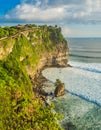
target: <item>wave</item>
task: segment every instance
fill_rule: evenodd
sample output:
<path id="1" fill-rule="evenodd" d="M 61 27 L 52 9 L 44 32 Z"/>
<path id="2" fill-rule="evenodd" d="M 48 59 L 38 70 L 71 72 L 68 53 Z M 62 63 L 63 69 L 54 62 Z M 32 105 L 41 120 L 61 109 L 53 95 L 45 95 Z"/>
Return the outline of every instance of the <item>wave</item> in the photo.
<path id="1" fill-rule="evenodd" d="M 87 56 L 83 55 L 71 54 L 70 52 L 70 56 L 78 57 L 87 58 L 100 58 L 101 60 L 100 54 L 99 57 L 97 56 L 91 55 L 93 56 Z"/>
<path id="2" fill-rule="evenodd" d="M 73 67 L 74 68 L 67 68 L 61 69 L 61 74 L 59 73 L 59 69 L 55 68 L 51 68 L 46 70 L 44 70 L 43 75 L 47 78 L 51 80 L 53 83 L 57 78 L 57 77 L 65 83 L 66 87 L 66 91 L 70 93 L 86 100 L 94 103 L 100 106 L 101 106 L 101 85 L 100 74 L 95 74 L 88 72 L 82 71 L 84 70 L 77 69 Z M 52 73 L 53 71 L 54 73 L 54 74 Z M 71 74 L 72 72 L 72 76 Z"/>
<path id="3" fill-rule="evenodd" d="M 101 70 L 94 68 L 82 67 L 76 67 L 74 68 L 82 69 L 88 71 L 94 72 L 97 73 L 101 73 Z"/>
<path id="4" fill-rule="evenodd" d="M 101 73 L 101 63 L 83 63 L 70 61 L 69 64 L 71 64 L 71 65 L 75 67 L 73 68 L 76 68 L 88 71 L 97 73 Z"/>
<path id="5" fill-rule="evenodd" d="M 101 107 L 101 103 L 98 102 L 98 101 L 90 99 L 90 98 L 85 95 L 80 94 L 72 92 L 72 91 L 65 90 L 68 94 L 68 92 L 73 95 L 81 98 L 89 102 L 91 102 L 95 104 L 96 104 L 96 105 Z"/>
<path id="6" fill-rule="evenodd" d="M 67 68 L 65 68 L 61 69 L 61 73 L 60 74 L 60 69 L 56 68 L 52 68 L 45 70 L 44 69 L 43 75 L 47 78 L 51 80 L 53 83 L 58 78 L 64 82 L 65 83 L 66 91 L 67 92 L 71 93 L 71 94 L 79 97 L 95 104 L 99 106 L 101 106 L 101 71 L 100 73 L 96 72 L 98 73 L 91 72 L 95 70 L 93 70 L 85 71 L 83 67 L 82 69 L 79 68 L 75 68 L 76 66 L 75 64 L 75 67 Z M 101 70 L 100 67 L 101 69 L 101 64 L 96 65 L 98 64 L 93 64 L 92 67 L 93 65 L 95 66 L 91 68 L 93 69 L 96 66 L 97 71 Z M 88 69 L 89 67 L 87 68 L 88 64 L 87 65 L 83 64 L 87 67 L 85 69 Z M 82 64 L 81 65 L 82 67 Z M 55 73 L 52 73 L 53 72 Z"/>
<path id="7" fill-rule="evenodd" d="M 101 53 L 101 50 L 97 50 L 99 49 L 95 50 L 89 49 L 90 50 L 84 49 L 80 49 L 76 48 L 78 49 L 72 48 L 70 48 L 70 52 L 80 52 L 85 53 L 83 52 L 94 53 Z"/>

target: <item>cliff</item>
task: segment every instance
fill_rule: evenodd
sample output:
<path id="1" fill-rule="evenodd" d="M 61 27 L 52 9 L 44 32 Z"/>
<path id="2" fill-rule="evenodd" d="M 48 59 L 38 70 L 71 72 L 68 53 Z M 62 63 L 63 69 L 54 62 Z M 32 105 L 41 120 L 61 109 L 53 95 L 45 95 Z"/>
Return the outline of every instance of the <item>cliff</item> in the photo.
<path id="1" fill-rule="evenodd" d="M 35 71 L 32 71 L 32 69 L 27 68 L 27 71 L 31 78 L 32 78 L 36 77 L 39 72 L 40 75 L 41 70 L 47 67 L 66 67 L 68 64 L 68 52 L 67 43 L 61 42 L 63 43 L 60 43 L 53 48 L 52 49 L 50 52 L 44 52 L 46 53 L 42 55 L 38 63 Z"/>
<path id="2" fill-rule="evenodd" d="M 30 25 L 30 28 L 25 29 L 23 26 L 23 30 L 16 30 L 16 34 L 3 38 L 0 41 L 0 119 L 0 129 L 7 130 L 12 129 L 31 129 L 40 130 L 44 128 L 45 129 L 56 130 L 60 129 L 60 127 L 56 122 L 56 118 L 53 118 L 56 116 L 58 119 L 58 116 L 54 115 L 55 114 L 51 112 L 51 107 L 44 107 L 44 106 L 40 100 L 41 99 L 36 99 L 34 95 L 33 97 L 32 82 L 33 79 L 33 83 L 36 77 L 37 79 L 41 71 L 44 67 L 48 67 L 53 66 L 60 67 L 67 66 L 68 58 L 68 50 L 67 43 L 62 34 L 61 33 L 61 28 L 54 27 L 48 26 L 50 27 L 44 26 L 36 26 L 34 27 Z"/>

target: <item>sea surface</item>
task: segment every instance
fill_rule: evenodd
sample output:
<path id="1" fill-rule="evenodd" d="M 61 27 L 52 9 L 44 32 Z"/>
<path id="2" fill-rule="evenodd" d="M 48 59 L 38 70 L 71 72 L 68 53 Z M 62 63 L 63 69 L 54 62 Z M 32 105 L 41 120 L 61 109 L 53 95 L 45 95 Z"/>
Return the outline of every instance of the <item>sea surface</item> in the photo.
<path id="1" fill-rule="evenodd" d="M 86 62 L 92 63 L 90 62 L 95 63 L 101 63 L 101 38 L 68 38 L 67 41 L 68 39 L 68 44 L 70 51 L 70 60 L 77 61 L 85 62 L 88 63 Z"/>
<path id="2" fill-rule="evenodd" d="M 57 78 L 58 79 L 59 79 L 66 84 L 65 85 L 66 89 L 65 88 L 66 93 L 64 96 L 57 98 L 53 99 L 56 106 L 56 111 L 63 114 L 64 116 L 63 120 L 61 122 L 62 126 L 66 129 L 68 124 L 71 125 L 71 124 L 75 126 L 75 127 L 70 126 L 70 130 L 101 130 L 101 38 L 68 38 L 67 40 L 68 42 L 70 58 L 69 64 L 70 64 L 74 67 L 62 68 L 50 68 L 43 71 L 43 75 L 48 79 L 53 82 L 55 82 Z"/>

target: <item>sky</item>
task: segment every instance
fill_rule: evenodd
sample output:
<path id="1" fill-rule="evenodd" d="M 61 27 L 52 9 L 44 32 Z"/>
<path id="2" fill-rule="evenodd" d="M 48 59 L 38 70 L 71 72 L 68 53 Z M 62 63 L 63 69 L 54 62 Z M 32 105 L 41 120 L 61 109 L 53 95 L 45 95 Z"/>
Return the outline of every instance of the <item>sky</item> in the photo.
<path id="1" fill-rule="evenodd" d="M 101 37 L 101 0 L 0 0 L 0 26 L 7 25 L 13 25 L 30 23 L 34 23 L 39 25 L 42 24 L 53 25 L 57 25 L 62 27 L 62 31 L 65 37 Z"/>

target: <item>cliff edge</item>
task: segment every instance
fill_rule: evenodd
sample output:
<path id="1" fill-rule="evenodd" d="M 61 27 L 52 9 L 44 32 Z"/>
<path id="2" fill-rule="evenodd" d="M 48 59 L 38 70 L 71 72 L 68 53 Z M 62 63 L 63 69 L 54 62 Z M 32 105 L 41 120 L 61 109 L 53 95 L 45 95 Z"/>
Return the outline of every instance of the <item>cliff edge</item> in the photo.
<path id="1" fill-rule="evenodd" d="M 15 129 L 19 129 L 24 130 L 22 129 L 42 130 L 43 128 L 47 130 L 49 129 L 52 130 L 57 130 L 61 129 L 59 125 L 58 123 L 57 125 L 56 117 L 58 120 L 58 114 L 55 114 L 51 112 L 51 106 L 49 107 L 45 107 L 40 99 L 38 99 L 33 95 L 32 82 L 33 80 L 33 83 L 36 77 L 37 79 L 41 71 L 44 67 L 48 67 L 52 66 L 61 67 L 67 66 L 68 58 L 68 50 L 67 41 L 66 41 L 61 33 L 61 29 L 60 27 L 44 26 L 39 26 L 27 25 L 25 26 L 21 26 L 20 29 L 16 26 L 7 28 L 2 28 L 7 31 L 8 31 L 7 36 L 3 37 L 5 38 L 0 39 L 0 119 L 0 129 L 3 130 Z M 11 35 L 9 32 L 11 29 L 16 31 Z"/>

